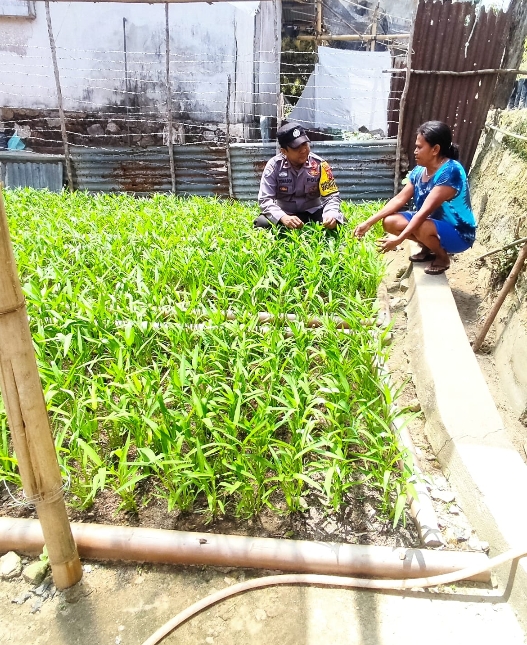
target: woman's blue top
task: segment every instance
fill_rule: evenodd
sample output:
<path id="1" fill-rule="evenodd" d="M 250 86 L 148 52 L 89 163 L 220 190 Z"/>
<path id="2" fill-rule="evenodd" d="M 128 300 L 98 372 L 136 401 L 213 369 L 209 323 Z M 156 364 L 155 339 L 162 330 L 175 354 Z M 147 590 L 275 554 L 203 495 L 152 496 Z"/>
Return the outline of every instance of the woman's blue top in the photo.
<path id="1" fill-rule="evenodd" d="M 414 187 L 414 201 L 417 211 L 421 208 L 427 196 L 435 186 L 449 186 L 455 189 L 456 194 L 450 201 L 446 201 L 429 216 L 433 219 L 442 220 L 452 225 L 463 239 L 472 244 L 475 240 L 476 222 L 471 204 L 467 177 L 463 166 L 458 162 L 449 158 L 434 174 L 427 182 L 422 181 L 425 168 L 421 166 L 416 166 L 409 175 L 409 180 Z"/>

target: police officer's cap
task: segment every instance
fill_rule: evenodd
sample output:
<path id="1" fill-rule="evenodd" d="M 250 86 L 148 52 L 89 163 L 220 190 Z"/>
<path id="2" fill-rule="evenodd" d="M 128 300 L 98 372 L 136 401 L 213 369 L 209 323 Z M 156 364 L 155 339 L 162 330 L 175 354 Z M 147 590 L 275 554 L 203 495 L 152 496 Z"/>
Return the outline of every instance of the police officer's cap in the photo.
<path id="1" fill-rule="evenodd" d="M 277 131 L 277 137 L 280 147 L 285 148 L 297 148 L 302 144 L 310 141 L 305 132 L 304 128 L 300 125 L 296 123 L 287 123 L 279 128 Z"/>

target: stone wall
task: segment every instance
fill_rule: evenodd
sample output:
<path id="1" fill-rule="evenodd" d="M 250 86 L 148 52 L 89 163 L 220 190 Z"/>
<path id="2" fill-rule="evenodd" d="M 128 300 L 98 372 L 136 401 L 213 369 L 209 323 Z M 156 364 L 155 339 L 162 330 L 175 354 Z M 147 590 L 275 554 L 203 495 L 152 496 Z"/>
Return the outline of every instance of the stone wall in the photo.
<path id="1" fill-rule="evenodd" d="M 166 145 L 168 141 L 168 128 L 165 120 L 152 117 L 148 120 L 136 118 L 134 114 L 127 114 L 125 110 L 111 106 L 100 112 L 78 112 L 66 113 L 66 127 L 69 143 L 76 146 L 113 148 L 124 147 L 136 147 L 145 148 Z M 57 110 L 0 108 L 0 132 L 5 133 L 4 141 L 11 137 L 16 130 L 26 146 L 26 150 L 43 153 L 63 153 L 60 121 Z M 200 143 L 225 144 L 227 126 L 223 123 L 196 123 L 179 121 L 173 124 L 173 143 L 177 145 L 188 143 Z M 246 124 L 235 124 L 230 126 L 230 142 L 245 142 Z"/>

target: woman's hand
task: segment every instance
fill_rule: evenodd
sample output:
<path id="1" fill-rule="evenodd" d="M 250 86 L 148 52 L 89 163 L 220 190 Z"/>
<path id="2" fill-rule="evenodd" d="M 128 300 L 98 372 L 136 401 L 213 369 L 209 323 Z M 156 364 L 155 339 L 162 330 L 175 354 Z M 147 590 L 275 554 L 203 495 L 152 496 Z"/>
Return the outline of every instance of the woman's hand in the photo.
<path id="1" fill-rule="evenodd" d="M 367 219 L 366 221 L 361 223 L 355 228 L 354 232 L 354 236 L 358 238 L 362 238 L 368 231 L 371 227 L 372 225 Z"/>
<path id="2" fill-rule="evenodd" d="M 388 237 L 377 241 L 377 245 L 378 249 L 381 253 L 385 253 L 395 249 L 401 242 L 397 236 L 389 235 Z"/>

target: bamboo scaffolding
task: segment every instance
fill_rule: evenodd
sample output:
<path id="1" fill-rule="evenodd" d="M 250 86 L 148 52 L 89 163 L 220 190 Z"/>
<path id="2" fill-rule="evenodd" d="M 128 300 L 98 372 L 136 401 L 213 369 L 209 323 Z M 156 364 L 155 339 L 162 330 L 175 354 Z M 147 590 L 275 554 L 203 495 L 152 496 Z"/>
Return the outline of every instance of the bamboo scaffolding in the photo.
<path id="1" fill-rule="evenodd" d="M 2 192 L 0 188 L 0 385 L 24 491 L 28 501 L 34 504 L 40 521 L 50 561 L 54 582 L 58 589 L 65 589 L 80 581 L 82 570 L 66 512 L 62 487 L 62 480 L 35 358 L 24 298 L 21 289 L 11 243 Z"/>

